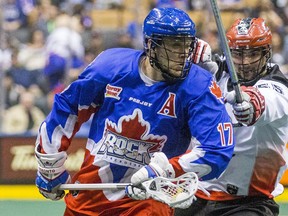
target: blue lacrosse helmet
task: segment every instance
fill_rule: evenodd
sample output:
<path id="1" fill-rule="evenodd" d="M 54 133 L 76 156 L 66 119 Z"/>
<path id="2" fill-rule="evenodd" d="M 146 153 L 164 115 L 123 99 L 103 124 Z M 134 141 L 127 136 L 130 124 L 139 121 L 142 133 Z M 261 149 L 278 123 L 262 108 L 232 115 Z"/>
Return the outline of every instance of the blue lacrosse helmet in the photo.
<path id="1" fill-rule="evenodd" d="M 192 62 L 190 57 L 194 47 L 195 41 L 195 37 L 196 31 L 194 23 L 187 13 L 182 10 L 175 8 L 154 8 L 148 15 L 144 20 L 143 29 L 143 33 L 144 39 L 143 44 L 147 55 L 150 59 L 150 63 L 152 67 L 157 67 L 161 72 L 163 77 L 168 81 L 174 82 L 186 78 L 189 72 Z M 153 49 L 156 47 L 161 47 L 163 38 L 170 37 L 184 38 L 188 39 L 190 38 L 191 42 L 189 50 L 189 53 L 184 53 L 187 57 L 186 61 L 183 64 L 183 69 L 182 73 L 180 77 L 175 77 L 169 73 L 169 69 L 164 69 L 158 60 L 157 54 L 151 54 L 151 48 Z M 150 39 L 152 43 L 151 47 L 148 47 L 148 42 Z"/>

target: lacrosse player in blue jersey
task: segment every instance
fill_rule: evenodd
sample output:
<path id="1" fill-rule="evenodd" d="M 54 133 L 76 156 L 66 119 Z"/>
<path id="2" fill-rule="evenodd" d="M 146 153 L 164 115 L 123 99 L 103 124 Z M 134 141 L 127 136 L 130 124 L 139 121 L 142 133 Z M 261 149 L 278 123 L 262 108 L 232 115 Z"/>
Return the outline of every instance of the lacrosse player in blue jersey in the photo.
<path id="1" fill-rule="evenodd" d="M 144 42 L 144 51 L 125 48 L 117 48 L 106 50 L 99 55 L 67 89 L 55 96 L 55 101 L 52 110 L 40 127 L 35 150 L 36 157 L 39 165 L 36 180 L 36 184 L 41 194 L 50 199 L 55 200 L 61 199 L 64 195 L 63 191 L 59 190 L 59 186 L 70 181 L 70 177 L 64 166 L 68 149 L 74 136 L 84 122 L 92 116 L 91 130 L 88 136 L 84 160 L 80 170 L 72 179 L 72 183 L 82 184 L 87 183 L 133 183 L 124 189 L 110 190 L 85 190 L 67 194 L 65 198 L 66 206 L 65 215 L 142 215 L 173 215 L 174 209 L 170 206 L 151 198 L 149 194 L 142 186 L 147 180 L 159 177 L 173 178 L 189 172 L 196 172 L 200 180 L 206 180 L 219 177 L 231 159 L 234 147 L 234 140 L 232 126 L 224 105 L 222 94 L 211 73 L 192 63 L 191 54 L 196 43 L 194 23 L 184 11 L 174 8 L 159 8 L 151 10 L 145 20 L 143 26 Z M 194 199 L 194 195 L 185 201 L 191 204 Z M 190 145 L 191 138 L 198 143 L 194 145 Z M 180 202 L 176 207 L 183 207 Z"/>

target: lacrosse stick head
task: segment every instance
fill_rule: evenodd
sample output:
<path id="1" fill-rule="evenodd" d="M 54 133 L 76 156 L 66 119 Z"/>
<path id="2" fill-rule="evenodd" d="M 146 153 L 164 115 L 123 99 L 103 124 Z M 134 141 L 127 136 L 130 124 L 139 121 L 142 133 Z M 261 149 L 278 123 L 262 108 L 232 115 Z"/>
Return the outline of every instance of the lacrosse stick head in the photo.
<path id="1" fill-rule="evenodd" d="M 172 178 L 170 179 L 162 177 L 158 177 L 156 178 L 142 183 L 142 185 L 146 190 L 147 194 L 152 198 L 159 201 L 167 204 L 173 208 L 188 208 L 192 203 L 194 199 L 196 199 L 194 195 L 198 188 L 198 181 L 199 183 L 198 176 L 193 172 L 189 172 L 182 175 L 177 178 Z"/>

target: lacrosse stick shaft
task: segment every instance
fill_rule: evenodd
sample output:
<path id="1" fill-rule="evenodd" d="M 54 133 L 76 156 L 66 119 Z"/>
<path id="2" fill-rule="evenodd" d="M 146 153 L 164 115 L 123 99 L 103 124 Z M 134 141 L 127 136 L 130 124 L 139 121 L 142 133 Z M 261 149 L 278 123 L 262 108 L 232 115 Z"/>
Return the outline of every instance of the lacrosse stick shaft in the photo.
<path id="1" fill-rule="evenodd" d="M 59 190 L 96 190 L 121 189 L 125 189 L 126 186 L 131 185 L 128 183 L 97 183 L 93 184 L 62 184 L 59 188 Z"/>
<path id="2" fill-rule="evenodd" d="M 223 25 L 222 20 L 220 15 L 220 11 L 217 4 L 216 0 L 210 0 L 211 5 L 214 16 L 217 26 L 220 39 L 221 47 L 225 55 L 226 59 L 232 84 L 236 94 L 236 102 L 239 103 L 243 102 L 243 98 L 241 93 L 241 89 L 238 81 L 238 77 L 233 63 L 232 58 L 229 47 L 227 41 L 226 36 Z"/>

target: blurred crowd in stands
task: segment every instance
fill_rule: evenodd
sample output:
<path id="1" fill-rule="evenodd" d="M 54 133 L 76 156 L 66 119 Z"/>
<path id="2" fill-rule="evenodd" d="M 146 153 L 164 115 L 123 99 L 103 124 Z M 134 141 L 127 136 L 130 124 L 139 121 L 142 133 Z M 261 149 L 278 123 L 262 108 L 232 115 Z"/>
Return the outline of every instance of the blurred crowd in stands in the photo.
<path id="1" fill-rule="evenodd" d="M 35 134 L 40 124 L 51 109 L 55 94 L 62 91 L 71 81 L 75 80 L 81 72 L 102 50 L 113 47 L 127 47 L 142 49 L 142 25 L 143 19 L 149 10 L 154 7 L 179 7 L 190 13 L 197 26 L 197 36 L 209 42 L 214 53 L 221 53 L 216 25 L 208 0 L 128 0 L 7 0 L 1 3 L 0 49 L 1 97 L 2 104 L 1 119 L 1 134 Z M 224 24 L 234 21 L 237 16 L 241 17 L 250 16 L 256 17 L 261 16 L 267 21 L 273 32 L 273 57 L 272 61 L 280 65 L 284 73 L 288 74 L 288 0 L 249 0 L 218 0 L 222 12 Z M 117 24 L 116 28 L 112 28 L 96 21 L 101 11 L 123 14 L 127 11 L 131 14 L 130 19 L 124 21 L 109 19 L 113 24 Z M 80 136 L 87 133 L 84 126 L 83 132 L 79 132 Z M 254 2 L 253 6 L 247 6 L 247 2 Z M 224 17 L 225 12 L 229 15 Z M 234 13 L 232 17 L 228 14 Z M 120 19 L 125 17 L 119 16 Z"/>

